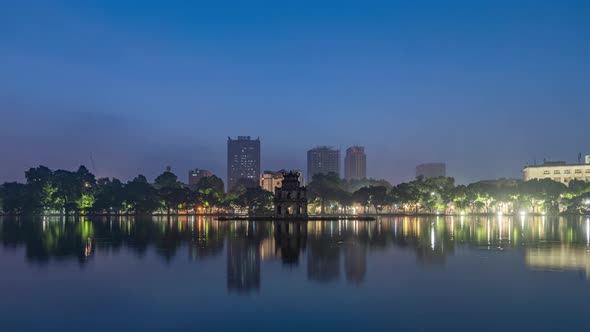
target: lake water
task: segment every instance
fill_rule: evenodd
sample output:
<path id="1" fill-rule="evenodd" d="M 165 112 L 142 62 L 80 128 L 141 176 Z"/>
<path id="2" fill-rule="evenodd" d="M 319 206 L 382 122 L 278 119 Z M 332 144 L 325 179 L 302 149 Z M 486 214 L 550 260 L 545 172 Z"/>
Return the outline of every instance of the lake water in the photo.
<path id="1" fill-rule="evenodd" d="M 49 330 L 110 331 L 212 330 L 293 331 L 315 330 L 510 331 L 590 331 L 590 219 L 586 217 L 569 218 L 521 217 L 434 217 L 430 218 L 394 217 L 371 222 L 344 221 L 279 224 L 264 222 L 222 222 L 206 217 L 187 217 L 146 219 L 120 218 L 75 221 L 57 217 L 30 219 L 0 218 L 0 331 L 45 331 Z"/>

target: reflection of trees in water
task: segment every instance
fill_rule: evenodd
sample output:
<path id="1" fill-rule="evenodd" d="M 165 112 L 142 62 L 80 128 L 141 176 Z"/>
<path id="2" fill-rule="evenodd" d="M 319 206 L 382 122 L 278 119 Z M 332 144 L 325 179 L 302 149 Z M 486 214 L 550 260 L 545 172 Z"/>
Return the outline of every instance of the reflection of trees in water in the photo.
<path id="1" fill-rule="evenodd" d="M 40 263 L 46 263 L 51 258 L 62 260 L 74 258 L 79 260 L 82 265 L 85 262 L 87 257 L 92 254 L 93 246 L 92 240 L 94 236 L 94 228 L 92 223 L 87 221 L 75 221 L 66 217 L 58 218 L 44 218 L 40 217 L 33 220 L 29 220 L 21 218 L 5 219 L 1 224 L 1 229 L 0 234 L 3 245 L 11 247 L 16 247 L 21 245 L 25 245 L 25 255 L 28 261 Z"/>
<path id="2" fill-rule="evenodd" d="M 253 280 L 260 279 L 260 263 L 280 258 L 283 264 L 298 266 L 301 258 L 305 256 L 308 279 L 326 282 L 340 280 L 342 259 L 346 279 L 353 283 L 363 283 L 367 269 L 366 256 L 371 252 L 386 249 L 391 246 L 409 248 L 414 251 L 419 262 L 444 264 L 446 257 L 452 254 L 457 246 L 465 246 L 488 250 L 518 249 L 523 247 L 590 246 L 590 222 L 587 218 L 501 217 L 403 217 L 385 218 L 372 222 L 346 220 L 299 223 L 280 223 L 241 221 L 219 221 L 206 217 L 185 216 L 181 217 L 106 217 L 90 220 L 59 217 L 13 218 L 0 218 L 0 241 L 4 247 L 13 248 L 24 247 L 27 261 L 42 264 L 52 259 L 59 260 L 74 259 L 83 264 L 96 253 L 107 251 L 130 250 L 142 257 L 150 247 L 168 263 L 179 253 L 182 246 L 187 246 L 189 257 L 197 261 L 222 254 L 224 249 L 228 250 L 228 273 L 244 275 Z M 241 279 L 246 286 L 259 284 Z"/>

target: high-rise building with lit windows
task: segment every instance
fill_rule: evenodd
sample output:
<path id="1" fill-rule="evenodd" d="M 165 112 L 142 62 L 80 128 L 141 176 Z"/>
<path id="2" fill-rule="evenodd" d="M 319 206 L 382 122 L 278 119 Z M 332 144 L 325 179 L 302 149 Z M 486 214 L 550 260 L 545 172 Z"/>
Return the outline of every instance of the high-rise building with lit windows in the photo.
<path id="1" fill-rule="evenodd" d="M 247 187 L 254 187 L 258 186 L 260 175 L 260 138 L 253 139 L 249 136 L 238 136 L 237 140 L 228 137 L 227 146 L 227 175 L 228 191 L 233 189 L 238 183 L 242 183 Z"/>
<path id="2" fill-rule="evenodd" d="M 336 149 L 326 146 L 322 146 L 309 150 L 307 154 L 307 161 L 308 183 L 312 181 L 314 175 L 319 174 L 323 174 L 334 173 L 340 176 L 340 151 Z"/>

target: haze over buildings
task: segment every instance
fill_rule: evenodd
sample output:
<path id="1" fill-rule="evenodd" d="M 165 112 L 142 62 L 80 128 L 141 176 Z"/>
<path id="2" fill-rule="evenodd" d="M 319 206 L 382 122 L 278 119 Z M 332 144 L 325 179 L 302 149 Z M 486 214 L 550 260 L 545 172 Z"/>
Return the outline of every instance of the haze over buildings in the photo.
<path id="1" fill-rule="evenodd" d="M 314 175 L 319 174 L 337 173 L 340 177 L 340 151 L 336 149 L 329 147 L 325 146 L 321 146 L 310 150 L 307 153 L 307 172 L 308 182 L 312 181 Z"/>
<path id="2" fill-rule="evenodd" d="M 426 178 L 441 177 L 446 177 L 446 163 L 437 162 L 435 163 L 426 163 L 420 164 L 416 166 L 416 177 L 422 176 Z"/>
<path id="3" fill-rule="evenodd" d="M 346 155 L 344 161 L 345 174 L 344 178 L 347 180 L 362 179 L 367 178 L 367 170 L 365 148 L 360 146 L 354 146 L 346 149 Z"/>
<path id="4" fill-rule="evenodd" d="M 254 133 L 264 141 L 263 165 L 265 169 L 306 168 L 305 151 L 323 141 L 342 147 L 361 144 L 367 147 L 369 176 L 397 183 L 413 179 L 415 165 L 425 160 L 443 160 L 453 167 L 448 172 L 460 183 L 500 177 L 521 177 L 522 166 L 536 158 L 568 160 L 585 147 L 563 142 L 588 142 L 587 128 L 590 118 L 588 93 L 590 16 L 588 1 L 426 1 L 338 2 L 337 7 L 319 2 L 241 2 L 225 7 L 214 2 L 186 3 L 153 2 L 142 8 L 120 0 L 73 6 L 71 2 L 13 1 L 0 9 L 0 28 L 3 32 L 0 59 L 0 151 L 2 158 L 0 181 L 24 181 L 24 170 L 42 164 L 54 169 L 74 169 L 83 164 L 100 177 L 116 177 L 126 182 L 142 172 L 151 182 L 167 164 L 175 170 L 187 170 L 198 166 L 226 178 L 225 136 L 240 133 Z"/>

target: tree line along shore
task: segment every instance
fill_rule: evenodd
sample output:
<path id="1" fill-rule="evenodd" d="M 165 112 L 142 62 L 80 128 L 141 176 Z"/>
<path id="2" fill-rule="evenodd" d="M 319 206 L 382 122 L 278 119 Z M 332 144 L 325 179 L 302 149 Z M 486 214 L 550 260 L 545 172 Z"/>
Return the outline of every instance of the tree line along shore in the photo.
<path id="1" fill-rule="evenodd" d="M 246 181 L 240 183 L 229 191 L 225 193 L 223 180 L 214 175 L 202 178 L 195 187 L 190 188 L 179 181 L 176 175 L 168 169 L 158 176 L 151 182 L 142 174 L 125 183 L 115 178 L 98 178 L 82 165 L 76 171 L 52 170 L 42 165 L 25 171 L 25 183 L 7 182 L 0 186 L 0 213 L 5 215 L 48 214 L 102 215 L 201 214 L 265 216 L 273 214 L 273 194 L 259 187 L 253 187 Z M 567 185 L 547 179 L 525 181 L 513 179 L 504 179 L 478 182 L 467 185 L 456 185 L 452 177 L 420 178 L 393 186 L 384 180 L 367 179 L 347 181 L 342 179 L 335 173 L 315 175 L 307 187 L 309 210 L 311 215 L 332 215 L 336 216 L 380 214 L 429 215 L 496 214 L 514 215 L 523 213 L 540 214 L 590 214 L 590 182 L 573 180 Z"/>

